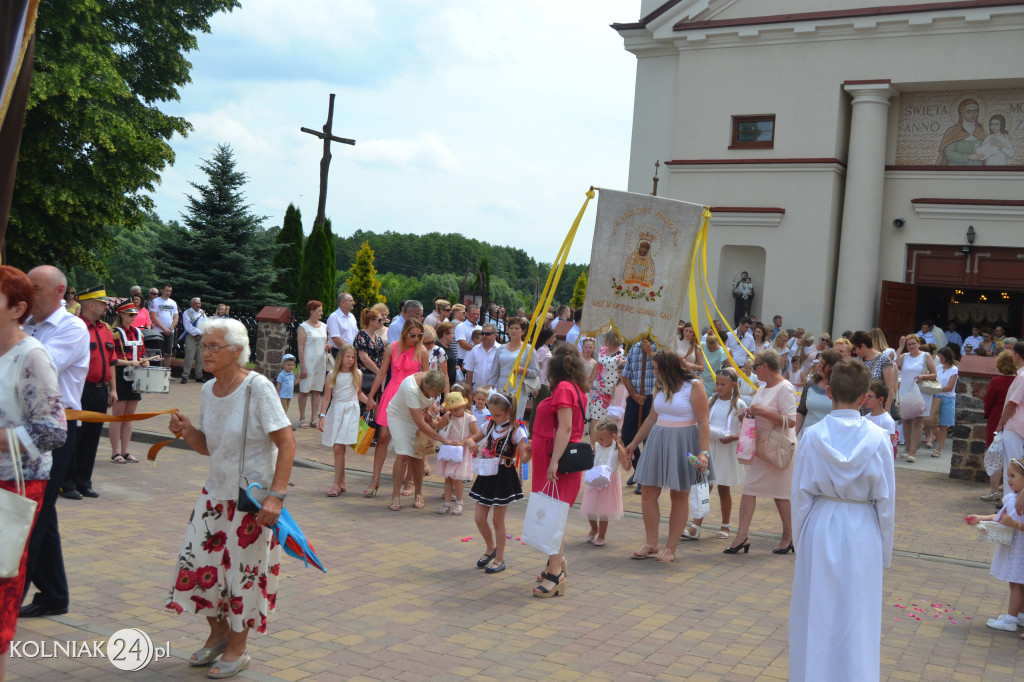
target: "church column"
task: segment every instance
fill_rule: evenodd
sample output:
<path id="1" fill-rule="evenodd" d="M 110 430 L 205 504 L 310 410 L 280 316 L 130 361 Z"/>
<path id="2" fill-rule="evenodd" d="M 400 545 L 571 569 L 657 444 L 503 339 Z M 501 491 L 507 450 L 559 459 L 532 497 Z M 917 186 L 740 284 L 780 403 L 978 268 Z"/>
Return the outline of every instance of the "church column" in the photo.
<path id="1" fill-rule="evenodd" d="M 853 98 L 844 202 L 841 229 L 833 323 L 833 330 L 838 334 L 845 330 L 866 330 L 875 325 L 880 284 L 878 280 L 881 239 L 888 101 L 897 91 L 886 81 L 844 83 L 844 88 Z"/>

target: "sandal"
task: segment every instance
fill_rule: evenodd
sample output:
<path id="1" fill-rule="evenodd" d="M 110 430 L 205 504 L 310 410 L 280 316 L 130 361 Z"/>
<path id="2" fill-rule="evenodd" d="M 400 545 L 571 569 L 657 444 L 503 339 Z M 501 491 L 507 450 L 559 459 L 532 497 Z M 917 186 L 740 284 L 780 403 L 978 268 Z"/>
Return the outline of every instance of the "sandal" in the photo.
<path id="1" fill-rule="evenodd" d="M 189 660 L 190 665 L 196 667 L 209 665 L 225 651 L 228 643 L 228 638 L 226 635 L 223 640 L 211 647 L 204 647 L 194 652 Z"/>
<path id="2" fill-rule="evenodd" d="M 379 480 L 371 480 L 371 486 L 367 489 L 363 491 L 363 496 L 368 498 L 376 496 L 380 484 Z"/>
<path id="3" fill-rule="evenodd" d="M 906 460 L 907 463 L 914 463 L 915 461 L 915 456 L 913 455 L 907 455 Z"/>
<path id="4" fill-rule="evenodd" d="M 327 493 L 327 497 L 338 497 L 343 490 L 338 486 L 334 484 Z"/>
<path id="5" fill-rule="evenodd" d="M 414 509 L 423 509 L 425 506 L 424 496 L 420 495 L 415 495 L 415 501 L 413 505 Z"/>
<path id="6" fill-rule="evenodd" d="M 566 577 L 568 576 L 567 567 L 567 559 L 563 557 L 560 563 L 560 574 Z M 545 566 L 541 573 L 536 576 L 536 582 L 543 582 L 544 578 L 543 577 L 547 567 Z"/>
<path id="7" fill-rule="evenodd" d="M 123 453 L 123 457 L 126 462 L 133 463 L 137 463 L 140 461 L 132 455 L 128 453 Z"/>
<path id="8" fill-rule="evenodd" d="M 311 424 L 305 420 L 300 420 L 298 424 L 298 428 L 308 428 L 312 425 Z"/>
<path id="9" fill-rule="evenodd" d="M 533 596 L 541 598 L 547 598 L 564 594 L 566 583 L 566 579 L 563 573 L 555 575 L 544 572 L 542 575 L 544 580 L 553 583 L 553 588 L 547 588 L 542 585 L 533 588 Z"/>
<path id="10" fill-rule="evenodd" d="M 407 481 L 403 481 L 401 492 L 401 496 L 412 496 L 415 488 L 414 483 Z"/>
<path id="11" fill-rule="evenodd" d="M 125 458 L 120 454 L 113 454 L 111 458 L 111 462 L 122 464 L 126 463 Z"/>
<path id="12" fill-rule="evenodd" d="M 597 547 L 601 547 L 605 546 L 606 542 L 605 539 L 598 537 L 592 542 L 593 546 Z"/>
<path id="13" fill-rule="evenodd" d="M 720 531 L 718 531 L 715 537 L 717 539 L 729 539 L 731 536 L 731 530 L 729 525 L 722 524 Z"/>
<path id="14" fill-rule="evenodd" d="M 221 660 L 214 664 L 207 673 L 207 677 L 213 679 L 224 679 L 233 677 L 239 672 L 248 669 L 251 659 L 245 651 L 242 656 L 235 661 L 229 662 Z M 215 668 L 218 672 L 212 672 Z"/>
<path id="15" fill-rule="evenodd" d="M 931 457 L 936 458 L 940 457 L 941 456 L 941 452 L 937 449 L 936 449 L 932 451 L 931 456 Z"/>
<path id="16" fill-rule="evenodd" d="M 671 563 L 675 561 L 676 556 L 675 549 L 669 548 L 666 547 L 658 558 L 657 561 L 660 563 Z M 671 558 L 667 558 L 669 554 L 671 554 Z"/>
<path id="17" fill-rule="evenodd" d="M 401 511 L 401 497 L 394 497 L 390 506 L 388 507 L 393 511 Z"/>
<path id="18" fill-rule="evenodd" d="M 585 539 L 588 544 L 593 544 L 594 540 L 596 536 L 596 533 L 592 532 L 587 535 Z"/>
<path id="19" fill-rule="evenodd" d="M 640 560 L 649 558 L 656 555 L 661 551 L 661 547 L 653 547 L 648 544 L 644 544 L 641 548 L 633 552 L 632 558 Z"/>
<path id="20" fill-rule="evenodd" d="M 700 539 L 701 531 L 701 527 L 691 523 L 690 522 L 681 534 L 680 539 L 687 540 L 696 541 Z"/>

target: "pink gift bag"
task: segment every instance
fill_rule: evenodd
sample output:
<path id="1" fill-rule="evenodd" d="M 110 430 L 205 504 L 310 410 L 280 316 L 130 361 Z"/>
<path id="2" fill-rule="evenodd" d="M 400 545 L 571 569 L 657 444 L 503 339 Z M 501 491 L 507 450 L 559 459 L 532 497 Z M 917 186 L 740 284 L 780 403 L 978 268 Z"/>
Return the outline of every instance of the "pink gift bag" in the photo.
<path id="1" fill-rule="evenodd" d="M 736 455 L 738 461 L 742 464 L 749 465 L 754 459 L 756 447 L 756 423 L 754 418 L 750 417 L 744 417 L 742 423 L 737 444 Z"/>

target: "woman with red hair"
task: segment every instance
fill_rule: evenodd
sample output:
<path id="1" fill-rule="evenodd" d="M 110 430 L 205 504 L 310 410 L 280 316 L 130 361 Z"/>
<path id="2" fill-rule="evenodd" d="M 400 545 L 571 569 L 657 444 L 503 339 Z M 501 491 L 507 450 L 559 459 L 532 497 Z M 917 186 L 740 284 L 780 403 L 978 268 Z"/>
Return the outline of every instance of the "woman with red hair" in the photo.
<path id="1" fill-rule="evenodd" d="M 12 266 L 0 266 L 0 488 L 19 494 L 18 478 L 24 478 L 24 494 L 37 503 L 36 516 L 41 505 L 52 462 L 50 451 L 64 443 L 66 436 L 66 423 L 56 367 L 49 354 L 41 344 L 21 331 L 21 324 L 28 318 L 34 294 L 32 283 L 24 273 Z M 17 577 L 0 578 L 0 680 L 4 679 L 8 648 L 14 635 L 26 576 L 27 543 L 22 551 Z M 16 459 L 12 451 L 12 439 L 17 439 L 21 457 Z"/>

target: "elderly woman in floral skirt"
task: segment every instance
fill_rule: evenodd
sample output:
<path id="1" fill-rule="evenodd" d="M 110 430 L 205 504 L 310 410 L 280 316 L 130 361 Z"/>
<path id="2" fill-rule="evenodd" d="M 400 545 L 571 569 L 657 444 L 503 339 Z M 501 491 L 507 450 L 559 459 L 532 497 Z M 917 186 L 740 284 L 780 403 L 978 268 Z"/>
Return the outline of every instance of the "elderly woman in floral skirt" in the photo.
<path id="1" fill-rule="evenodd" d="M 203 647 L 193 654 L 189 663 L 194 666 L 211 665 L 207 677 L 228 678 L 248 668 L 250 660 L 245 647 L 250 628 L 265 634 L 267 617 L 275 609 L 281 550 L 270 529 L 279 517 L 289 480 L 296 446 L 289 419 L 282 408 L 273 383 L 259 373 L 244 369 L 250 353 L 246 328 L 237 320 L 222 318 L 205 322 L 202 348 L 204 365 L 216 379 L 203 385 L 197 425 L 177 411 L 171 416 L 170 431 L 182 437 L 198 454 L 210 456 L 210 473 L 191 515 L 177 564 L 177 577 L 165 608 L 181 613 L 186 610 L 206 617 L 211 631 Z M 236 508 L 240 486 L 259 481 L 268 492 L 259 512 L 247 513 Z"/>

